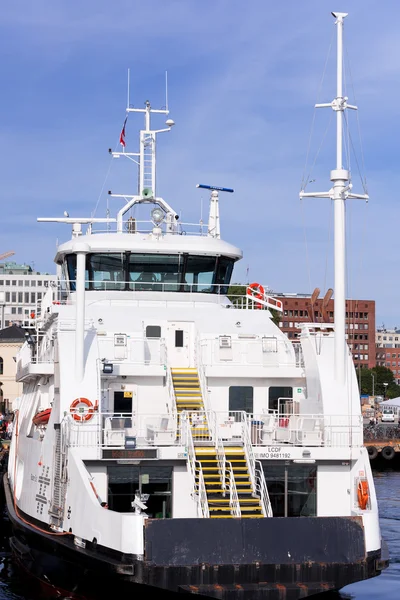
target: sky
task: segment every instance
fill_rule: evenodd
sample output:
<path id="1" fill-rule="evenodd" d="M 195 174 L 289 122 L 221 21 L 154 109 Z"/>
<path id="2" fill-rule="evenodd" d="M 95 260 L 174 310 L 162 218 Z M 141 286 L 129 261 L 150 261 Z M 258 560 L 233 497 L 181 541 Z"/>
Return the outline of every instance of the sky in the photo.
<path id="1" fill-rule="evenodd" d="M 155 109 L 165 105 L 164 71 L 168 71 L 169 116 L 177 123 L 170 133 L 159 135 L 157 154 L 157 193 L 179 212 L 182 221 L 198 222 L 206 214 L 209 196 L 195 187 L 197 182 L 234 188 L 234 194 L 220 195 L 222 237 L 242 249 L 245 257 L 235 266 L 234 281 L 258 281 L 276 292 L 310 293 L 318 286 L 322 296 L 333 283 L 333 208 L 330 199 L 298 199 L 304 173 L 311 179 L 306 191 L 330 189 L 329 173 L 335 166 L 335 123 L 332 109 L 314 109 L 315 102 L 331 102 L 336 94 L 335 27 L 331 9 L 350 13 L 345 22 L 345 53 L 346 95 L 359 109 L 348 114 L 351 141 L 350 165 L 354 191 L 364 193 L 360 175 L 366 180 L 370 201 L 347 200 L 347 298 L 376 300 L 376 324 L 400 328 L 400 285 L 397 271 L 398 253 L 400 125 L 398 100 L 400 89 L 399 35 L 400 3 L 396 0 L 343 0 L 333 3 L 322 0 L 287 0 L 281 2 L 222 0 L 113 0 L 16 0 L 3 4 L 0 22 L 0 159 L 2 215 L 0 222 L 1 253 L 14 249 L 16 262 L 32 264 L 36 270 L 53 273 L 56 245 L 70 238 L 70 226 L 35 222 L 38 217 L 61 217 L 66 209 L 71 216 L 105 216 L 108 200 L 113 216 L 121 206 L 116 198 L 109 200 L 106 192 L 136 193 L 136 172 L 127 161 L 111 161 L 107 148 L 117 149 L 126 106 L 128 67 L 131 75 L 130 103 L 140 107 L 148 98 Z M 127 151 L 137 151 L 141 118 L 130 115 L 126 130 Z"/>

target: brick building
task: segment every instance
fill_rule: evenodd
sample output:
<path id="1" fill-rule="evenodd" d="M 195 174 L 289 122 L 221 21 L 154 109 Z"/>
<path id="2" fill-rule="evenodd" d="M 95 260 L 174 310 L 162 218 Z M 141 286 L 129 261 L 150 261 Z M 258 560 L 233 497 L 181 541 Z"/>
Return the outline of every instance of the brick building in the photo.
<path id="1" fill-rule="evenodd" d="M 372 368 L 376 365 L 375 333 L 375 300 L 346 300 L 346 333 L 347 341 L 353 355 L 355 367 Z M 278 294 L 274 293 L 273 296 L 283 301 L 283 314 L 279 325 L 289 338 L 294 340 L 300 336 L 300 330 L 297 325 L 303 322 L 334 323 L 334 300 L 330 299 L 325 302 L 323 298 L 316 298 L 312 305 L 312 296 L 308 294 Z"/>
<path id="2" fill-rule="evenodd" d="M 391 330 L 382 328 L 376 331 L 376 365 L 386 367 L 392 370 L 396 383 L 400 385 L 400 330 L 396 329 Z"/>

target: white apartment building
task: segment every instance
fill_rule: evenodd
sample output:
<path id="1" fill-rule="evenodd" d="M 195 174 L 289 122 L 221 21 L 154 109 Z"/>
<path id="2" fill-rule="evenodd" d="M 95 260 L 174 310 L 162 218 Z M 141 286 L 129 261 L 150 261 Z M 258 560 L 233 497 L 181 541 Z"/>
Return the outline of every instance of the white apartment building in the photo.
<path id="1" fill-rule="evenodd" d="M 48 286 L 57 279 L 55 274 L 41 273 L 33 270 L 31 266 L 24 264 L 20 265 L 14 262 L 5 262 L 0 264 L 0 329 L 8 327 L 14 324 L 24 327 L 32 327 L 33 321 L 35 317 L 37 306 L 37 302 L 41 300 Z"/>

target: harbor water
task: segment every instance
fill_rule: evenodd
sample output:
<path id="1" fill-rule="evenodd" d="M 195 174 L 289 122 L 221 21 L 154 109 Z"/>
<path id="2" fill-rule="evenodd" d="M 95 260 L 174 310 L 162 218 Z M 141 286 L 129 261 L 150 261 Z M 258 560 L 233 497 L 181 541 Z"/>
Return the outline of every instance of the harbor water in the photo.
<path id="1" fill-rule="evenodd" d="M 347 599 L 362 600 L 399 600 L 400 594 L 400 470 L 387 467 L 374 471 L 376 488 L 380 509 L 381 531 L 389 547 L 390 559 L 390 566 L 378 577 L 373 579 L 348 586 L 338 593 L 328 593 L 312 597 L 318 600 L 343 600 Z M 10 554 L 8 544 L 8 526 L 7 521 L 2 519 L 0 533 L 0 600 L 38 600 L 45 597 L 43 589 L 37 589 L 36 585 L 14 563 Z M 45 593 L 47 597 L 53 596 L 62 600 L 71 597 L 57 594 L 56 590 L 52 590 L 50 585 Z M 143 593 L 144 598 L 150 597 L 151 593 L 147 591 Z M 163 598 L 164 594 L 160 592 L 158 597 Z M 109 591 L 106 597 L 111 598 Z M 125 600 L 123 597 L 117 600 Z M 141 600 L 137 596 L 136 600 Z"/>

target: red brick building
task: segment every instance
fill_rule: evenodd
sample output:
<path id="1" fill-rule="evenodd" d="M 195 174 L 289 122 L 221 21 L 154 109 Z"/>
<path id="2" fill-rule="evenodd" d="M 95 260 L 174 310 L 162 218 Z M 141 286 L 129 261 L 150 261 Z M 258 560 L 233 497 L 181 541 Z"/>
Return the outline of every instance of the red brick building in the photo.
<path id="1" fill-rule="evenodd" d="M 375 331 L 375 301 L 369 300 L 346 300 L 346 337 L 353 354 L 355 367 L 373 368 L 376 364 Z M 300 336 L 300 330 L 297 325 L 303 322 L 334 323 L 334 299 L 329 299 L 324 302 L 323 298 L 312 299 L 312 295 L 302 294 L 274 294 L 273 296 L 283 301 L 283 314 L 279 325 L 289 338 L 294 340 Z"/>
<path id="2" fill-rule="evenodd" d="M 400 385 L 400 330 L 396 329 L 391 330 L 382 328 L 377 330 L 376 335 L 376 365 L 386 367 L 392 370 L 396 383 Z"/>

